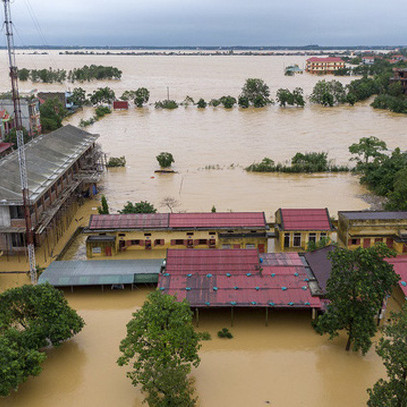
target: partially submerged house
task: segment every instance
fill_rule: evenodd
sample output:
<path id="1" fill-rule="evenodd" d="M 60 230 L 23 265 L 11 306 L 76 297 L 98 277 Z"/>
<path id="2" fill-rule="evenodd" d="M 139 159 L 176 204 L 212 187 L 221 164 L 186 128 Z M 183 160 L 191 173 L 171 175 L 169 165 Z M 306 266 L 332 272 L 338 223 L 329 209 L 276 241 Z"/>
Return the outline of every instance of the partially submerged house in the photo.
<path id="1" fill-rule="evenodd" d="M 99 160 L 102 153 L 96 143 L 98 136 L 87 132 L 72 125 L 68 125 L 48 134 L 37 137 L 25 146 L 29 192 L 29 204 L 32 224 L 34 229 L 36 247 L 46 246 L 48 255 L 71 220 L 78 205 L 84 197 L 91 196 L 95 193 L 102 169 Z M 18 152 L 14 151 L 0 161 L 0 232 L 0 251 L 11 255 L 25 252 L 26 248 L 25 224 L 18 158 Z"/>
<path id="2" fill-rule="evenodd" d="M 212 249 L 221 248 L 226 249 L 251 248 L 263 253 L 267 251 L 268 226 L 263 212 L 233 212 L 219 213 L 173 213 L 129 214 L 92 215 L 88 226 L 83 232 L 89 235 L 86 241 L 88 258 L 100 256 L 112 256 L 121 252 L 147 250 L 175 248 L 180 249 L 186 248 L 191 249 Z"/>
<path id="3" fill-rule="evenodd" d="M 330 239 L 334 228 L 331 222 L 328 209 L 326 208 L 308 209 L 293 209 L 279 208 L 275 214 L 275 226 L 276 236 L 278 240 L 279 249 L 282 251 L 305 250 L 309 242 L 317 242 L 323 239 Z"/>
<path id="4" fill-rule="evenodd" d="M 395 250 L 399 254 L 407 252 L 407 211 L 338 211 L 338 237 L 346 248 L 354 249 L 358 247 L 362 247 L 366 248 L 380 242 Z"/>

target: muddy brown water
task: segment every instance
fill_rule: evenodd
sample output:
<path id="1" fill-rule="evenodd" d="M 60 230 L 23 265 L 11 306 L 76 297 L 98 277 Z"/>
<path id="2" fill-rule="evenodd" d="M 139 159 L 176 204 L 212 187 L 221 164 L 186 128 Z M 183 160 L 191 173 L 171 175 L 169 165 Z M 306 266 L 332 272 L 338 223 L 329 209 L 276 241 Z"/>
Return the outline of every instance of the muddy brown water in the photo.
<path id="1" fill-rule="evenodd" d="M 385 140 L 391 148 L 398 146 L 406 149 L 407 117 L 372 109 L 367 102 L 353 107 L 342 106 L 329 109 L 310 105 L 303 109 L 271 107 L 257 110 L 211 108 L 201 111 L 191 107 L 168 111 L 156 111 L 153 106 L 111 114 L 87 129 L 100 135 L 100 142 L 106 154 L 114 156 L 126 155 L 128 166 L 124 169 L 110 170 L 101 184 L 113 210 L 120 209 L 126 201 L 148 200 L 164 211 L 160 203 L 167 196 L 180 202 L 176 210 L 209 211 L 214 204 L 218 211 L 233 210 L 265 211 L 269 220 L 278 207 L 328 207 L 333 216 L 339 209 L 363 209 L 369 206 L 361 197 L 366 191 L 354 176 L 347 174 L 318 175 L 248 174 L 242 168 L 267 156 L 283 162 L 299 151 L 326 151 L 339 165 L 349 160 L 348 146 L 362 137 L 373 135 Z M 210 331 L 213 340 L 204 343 L 201 352 L 202 364 L 193 372 L 201 407 L 238 406 L 362 406 L 367 398 L 366 389 L 385 373 L 381 361 L 372 349 L 365 357 L 344 351 L 345 339 L 341 337 L 332 342 L 315 334 L 310 325 L 310 313 L 276 312 L 271 314 L 269 327 L 264 327 L 264 312 L 238 311 L 233 329 L 234 340 L 220 340 L 215 333 L 223 327 L 230 327 L 229 312 L 204 312 L 198 329 Z M 125 326 L 134 311 L 141 306 L 150 289 L 143 288 L 132 292 L 102 292 L 96 289 L 84 289 L 65 294 L 69 302 L 85 319 L 87 325 L 80 334 L 59 348 L 50 350 L 41 375 L 30 379 L 14 395 L 0 401 L 0 406 L 127 406 L 138 407 L 142 405 L 142 396 L 125 376 L 125 369 L 116 365 L 119 343 L 125 334 Z M 283 76 L 284 67 L 295 62 L 304 67 L 305 57 L 190 57 L 60 56 L 55 51 L 48 56 L 17 55 L 19 66 L 38 68 L 49 67 L 69 69 L 92 63 L 118 66 L 124 72 L 122 81 L 96 82 L 81 85 L 90 91 L 100 86 L 111 86 L 120 95 L 123 90 L 145 86 L 150 89 L 152 101 L 165 98 L 169 86 L 170 97 L 180 101 L 186 96 L 210 98 L 229 94 L 237 96 L 246 77 L 261 77 L 269 84 L 273 93 L 280 87 L 302 87 L 308 96 L 318 78 L 307 74 L 290 77 Z M 157 167 L 155 156 L 163 150 L 174 154 L 176 174 L 153 174 Z M 29 282 L 25 275 L 0 275 L 0 289 Z M 0 51 L 0 84 L 5 91 L 9 88 L 5 52 Z M 64 90 L 67 86 L 23 83 L 21 89 Z M 87 108 L 66 121 L 73 124 L 91 116 L 92 110 Z M 73 258 L 84 255 L 83 243 L 79 240 L 67 256 Z M 345 83 L 353 78 L 340 78 Z"/>

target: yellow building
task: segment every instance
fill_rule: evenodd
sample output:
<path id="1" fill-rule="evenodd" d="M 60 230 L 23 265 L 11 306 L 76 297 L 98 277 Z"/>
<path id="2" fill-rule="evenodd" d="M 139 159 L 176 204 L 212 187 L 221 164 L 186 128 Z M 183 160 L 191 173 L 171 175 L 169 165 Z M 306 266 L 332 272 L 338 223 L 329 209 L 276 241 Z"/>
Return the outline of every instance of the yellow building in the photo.
<path id="1" fill-rule="evenodd" d="M 244 248 L 256 248 L 260 253 L 267 252 L 267 233 L 268 227 L 263 212 L 244 213 L 192 213 L 170 214 L 166 213 L 146 214 L 128 214 L 92 215 L 88 227 L 84 232 L 89 235 L 86 241 L 87 253 L 88 258 L 103 256 L 114 256 L 121 252 L 176 248 L 209 248 L 227 249 Z"/>
<path id="2" fill-rule="evenodd" d="M 281 251 L 306 250 L 307 246 L 309 242 L 317 242 L 324 238 L 331 239 L 331 234 L 334 229 L 329 216 L 329 212 L 327 208 L 311 209 L 289 209 L 279 208 L 275 214 L 275 230 L 279 248 Z"/>
<path id="3" fill-rule="evenodd" d="M 345 247 L 352 249 L 359 247 L 367 248 L 379 242 L 386 244 L 388 247 L 393 249 L 399 254 L 407 252 L 407 212 L 369 211 L 340 211 L 338 214 L 338 237 Z"/>
<path id="4" fill-rule="evenodd" d="M 332 73 L 337 70 L 345 68 L 345 63 L 341 58 L 335 57 L 313 57 L 306 60 L 306 71 L 310 73 L 317 74 L 327 74 Z"/>

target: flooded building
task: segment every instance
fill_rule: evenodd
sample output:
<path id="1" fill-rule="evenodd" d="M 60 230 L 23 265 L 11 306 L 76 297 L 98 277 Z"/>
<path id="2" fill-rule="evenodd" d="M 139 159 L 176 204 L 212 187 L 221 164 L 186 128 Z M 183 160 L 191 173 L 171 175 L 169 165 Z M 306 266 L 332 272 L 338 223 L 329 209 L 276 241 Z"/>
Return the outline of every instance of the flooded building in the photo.
<path id="1" fill-rule="evenodd" d="M 338 237 L 345 246 L 350 249 L 361 247 L 367 248 L 376 243 L 384 243 L 390 248 L 394 249 L 398 253 L 407 253 L 407 212 L 373 211 L 338 211 Z"/>
<path id="2" fill-rule="evenodd" d="M 330 74 L 340 69 L 345 69 L 345 62 L 341 58 L 335 57 L 313 57 L 306 60 L 306 72 L 314 74 Z"/>
<path id="3" fill-rule="evenodd" d="M 86 241 L 88 258 L 100 256 L 112 256 L 121 252 L 147 250 L 175 248 L 180 249 L 186 248 L 193 249 L 234 249 L 247 248 L 256 249 L 261 253 L 267 251 L 267 236 L 268 226 L 263 212 L 229 212 L 225 213 L 176 213 L 91 215 L 88 228 L 83 232 L 89 235 Z"/>
<path id="4" fill-rule="evenodd" d="M 390 78 L 390 81 L 394 83 L 397 82 L 401 84 L 402 89 L 403 93 L 407 95 L 407 68 L 394 68 L 393 71 L 394 75 L 393 78 Z"/>
<path id="5" fill-rule="evenodd" d="M 323 239 L 331 239 L 331 235 L 334 229 L 330 219 L 328 208 L 306 209 L 291 209 L 279 208 L 275 214 L 275 228 L 278 244 L 281 251 L 305 250 L 309 242 L 316 243 Z"/>
<path id="6" fill-rule="evenodd" d="M 70 124 L 48 134 L 39 136 L 27 144 L 25 149 L 29 190 L 29 204 L 32 223 L 34 230 L 36 247 L 46 246 L 46 252 L 49 256 L 54 246 L 70 223 L 77 208 L 84 197 L 91 196 L 95 193 L 102 169 L 99 162 L 101 152 L 96 143 L 98 135 L 93 135 Z M 22 253 L 26 251 L 25 234 L 25 222 L 17 150 L 0 160 L 0 171 L 2 175 L 0 179 L 0 251 L 9 255 Z"/>

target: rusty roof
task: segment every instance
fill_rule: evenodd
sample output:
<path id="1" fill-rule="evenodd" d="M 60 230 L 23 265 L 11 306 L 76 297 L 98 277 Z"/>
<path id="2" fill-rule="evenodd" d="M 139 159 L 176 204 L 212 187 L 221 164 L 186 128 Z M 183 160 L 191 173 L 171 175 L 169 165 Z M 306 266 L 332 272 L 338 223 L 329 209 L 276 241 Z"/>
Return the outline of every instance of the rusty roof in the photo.
<path id="1" fill-rule="evenodd" d="M 88 228 L 91 230 L 98 229 L 145 229 L 168 228 L 169 220 L 169 214 L 147 213 L 149 214 L 120 214 L 98 215 L 91 215 Z"/>
<path id="2" fill-rule="evenodd" d="M 305 267 L 297 253 L 274 253 L 264 254 L 260 257 L 255 249 L 197 249 L 191 250 L 169 249 L 167 253 L 167 261 L 165 273 L 160 274 L 158 286 L 159 290 L 167 294 L 176 295 L 179 300 L 186 298 L 192 307 L 229 307 L 234 306 L 241 307 L 320 308 L 320 299 L 311 295 L 308 283 L 309 279 Z"/>

